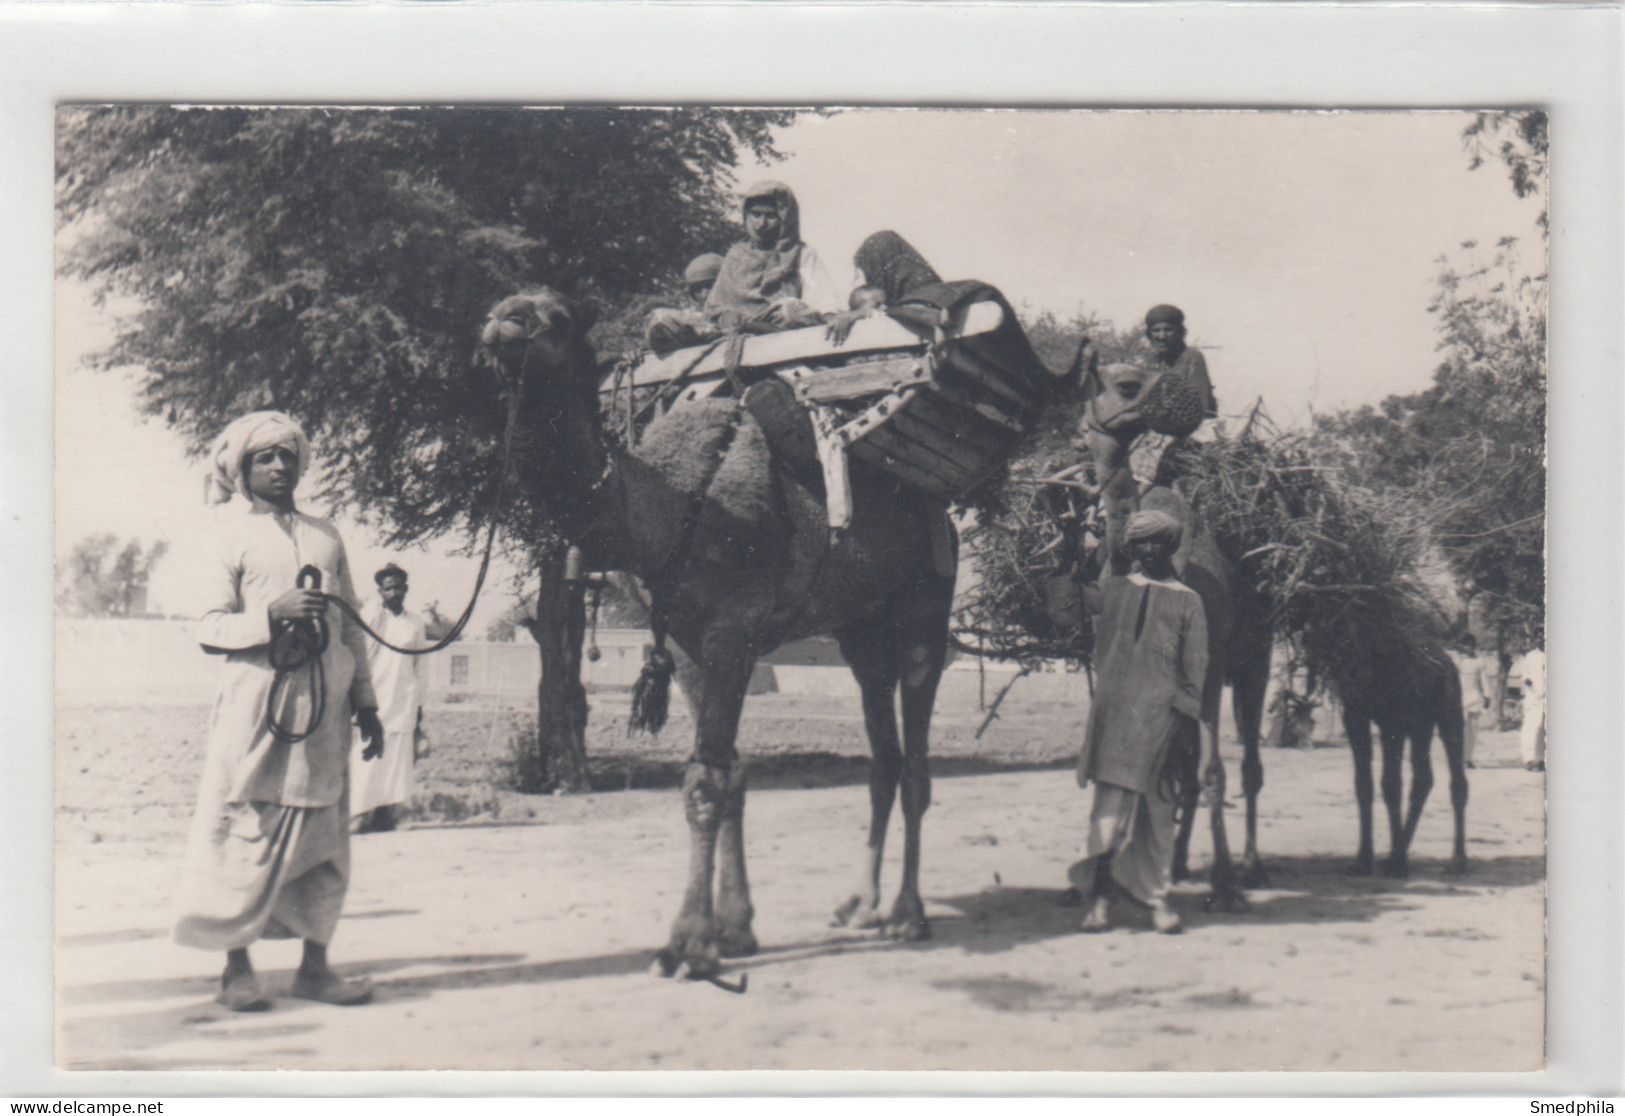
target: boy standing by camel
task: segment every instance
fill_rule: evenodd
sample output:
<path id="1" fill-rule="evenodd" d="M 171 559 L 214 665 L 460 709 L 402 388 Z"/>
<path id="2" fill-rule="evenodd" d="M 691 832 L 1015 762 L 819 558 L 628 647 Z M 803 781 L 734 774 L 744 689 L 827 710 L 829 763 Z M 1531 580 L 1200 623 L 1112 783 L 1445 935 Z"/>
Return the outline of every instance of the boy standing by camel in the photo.
<path id="1" fill-rule="evenodd" d="M 1093 792 L 1083 858 L 1069 870 L 1070 897 L 1090 907 L 1081 929 L 1093 933 L 1109 929 L 1112 882 L 1151 910 L 1156 931 L 1178 933 L 1181 921 L 1167 904 L 1174 847 L 1178 782 L 1189 769 L 1189 749 L 1199 751 L 1198 768 L 1206 777 L 1214 752 L 1214 740 L 1200 718 L 1208 649 L 1206 620 L 1201 598 L 1177 578 L 1172 560 L 1183 536 L 1180 521 L 1159 511 L 1140 511 L 1130 517 L 1125 535 L 1136 568 L 1126 576 L 1106 576 L 1084 592 L 1098 613 L 1096 648 L 1097 675 L 1092 708 L 1077 771 L 1079 785 Z"/>

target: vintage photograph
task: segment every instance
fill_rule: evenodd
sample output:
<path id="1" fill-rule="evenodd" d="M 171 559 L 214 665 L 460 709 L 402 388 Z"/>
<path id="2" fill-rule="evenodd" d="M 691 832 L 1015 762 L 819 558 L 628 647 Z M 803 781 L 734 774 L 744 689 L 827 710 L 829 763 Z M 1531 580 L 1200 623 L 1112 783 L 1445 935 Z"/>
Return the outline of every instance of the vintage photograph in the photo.
<path id="1" fill-rule="evenodd" d="M 1546 1066 L 1546 536 L 1548 113 L 1538 110 L 1375 111 L 473 106 L 267 107 L 74 103 L 55 113 L 54 1062 L 60 1070 L 489 1070 L 1536 1071 Z"/>

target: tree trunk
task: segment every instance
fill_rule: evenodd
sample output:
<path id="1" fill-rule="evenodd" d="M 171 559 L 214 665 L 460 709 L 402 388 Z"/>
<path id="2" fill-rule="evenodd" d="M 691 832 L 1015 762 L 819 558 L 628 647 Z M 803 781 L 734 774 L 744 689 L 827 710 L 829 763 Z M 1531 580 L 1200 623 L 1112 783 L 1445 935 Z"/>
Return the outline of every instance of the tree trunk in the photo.
<path id="1" fill-rule="evenodd" d="M 581 576 L 579 551 L 572 560 L 566 548 L 559 547 L 544 554 L 538 562 L 540 582 L 535 618 L 523 622 L 538 644 L 541 662 L 541 676 L 538 688 L 537 730 L 531 762 L 520 763 L 520 789 L 528 794 L 548 791 L 577 792 L 589 790 L 585 745 L 588 705 L 581 677 L 582 652 L 585 629 L 585 579 Z"/>

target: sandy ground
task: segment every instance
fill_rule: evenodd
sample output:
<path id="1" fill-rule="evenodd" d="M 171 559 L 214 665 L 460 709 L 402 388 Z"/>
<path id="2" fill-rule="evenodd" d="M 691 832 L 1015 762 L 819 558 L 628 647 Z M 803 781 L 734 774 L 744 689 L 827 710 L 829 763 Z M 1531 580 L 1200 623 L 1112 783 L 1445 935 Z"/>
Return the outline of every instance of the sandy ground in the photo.
<path id="1" fill-rule="evenodd" d="M 599 700 L 593 749 L 602 792 L 570 798 L 529 797 L 491 788 L 506 773 L 505 736 L 488 711 L 444 709 L 429 714 L 440 748 L 422 767 L 419 791 L 402 830 L 354 838 L 354 885 L 332 953 L 342 972 L 373 975 L 376 1002 L 347 1010 L 285 998 L 298 944 L 262 942 L 253 953 L 276 1006 L 267 1014 L 234 1016 L 212 1003 L 220 959 L 178 947 L 168 938 L 206 711 L 199 709 L 71 709 L 58 711 L 57 1065 L 69 1069 L 453 1069 L 1532 1070 L 1542 1065 L 1544 997 L 1543 778 L 1517 766 L 1514 734 L 1487 735 L 1472 780 L 1468 877 L 1445 876 L 1451 819 L 1442 771 L 1413 850 L 1413 878 L 1404 882 L 1342 876 L 1357 837 L 1349 759 L 1340 747 L 1267 753 L 1260 840 L 1274 879 L 1245 916 L 1204 914 L 1202 884 L 1183 885 L 1175 899 L 1188 927 L 1179 937 L 1153 935 L 1143 912 L 1120 908 L 1125 928 L 1100 937 L 1077 933 L 1078 913 L 1056 904 L 1083 825 L 1081 796 L 1064 765 L 1078 711 L 1019 701 L 980 743 L 973 697 L 944 703 L 921 881 L 934 938 L 907 946 L 828 926 L 857 871 L 867 818 L 860 725 L 848 703 L 774 696 L 752 699 L 743 737 L 758 755 L 746 825 L 761 955 L 729 965 L 728 978 L 750 977 L 746 995 L 648 975 L 685 881 L 686 835 L 671 782 L 688 740 L 681 722 L 655 748 L 628 746 L 615 730 L 616 700 Z M 1229 814 L 1231 844 L 1241 846 L 1241 809 Z M 1206 867 L 1207 839 L 1198 834 L 1192 866 Z M 895 834 L 885 886 L 897 881 Z"/>

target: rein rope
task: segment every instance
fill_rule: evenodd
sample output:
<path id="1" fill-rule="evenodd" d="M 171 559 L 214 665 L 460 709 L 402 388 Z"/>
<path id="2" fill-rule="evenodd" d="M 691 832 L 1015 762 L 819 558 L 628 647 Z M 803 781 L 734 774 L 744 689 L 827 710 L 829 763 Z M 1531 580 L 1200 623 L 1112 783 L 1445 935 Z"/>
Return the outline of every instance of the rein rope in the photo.
<path id="1" fill-rule="evenodd" d="M 283 743 L 295 743 L 310 737 L 325 715 L 327 700 L 325 672 L 321 658 L 330 643 L 331 634 L 325 619 L 320 616 L 306 620 L 282 620 L 275 622 L 268 657 L 275 673 L 266 704 L 266 724 L 275 739 Z M 441 639 L 425 648 L 404 648 L 391 643 L 367 624 L 356 608 L 340 596 L 322 591 L 322 572 L 313 565 L 303 566 L 296 580 L 296 588 L 314 590 L 326 602 L 337 606 L 377 643 L 402 655 L 427 655 L 441 650 L 459 638 L 471 617 L 486 579 L 509 479 L 526 369 L 523 366 L 511 397 L 504 430 L 502 460 L 484 549 L 471 598 L 459 619 Z M 313 707 L 307 726 L 299 732 L 280 723 L 276 714 L 278 700 L 294 676 L 302 669 L 308 670 Z M 528 366 L 529 347 L 524 358 Z"/>
<path id="2" fill-rule="evenodd" d="M 273 737 L 281 743 L 294 743 L 307 739 L 320 723 L 325 713 L 326 701 L 325 673 L 322 658 L 330 639 L 330 631 L 324 619 L 319 616 L 309 619 L 286 619 L 276 621 L 268 654 L 275 675 L 267 699 L 267 725 Z M 306 728 L 297 731 L 280 723 L 276 715 L 279 698 L 292 678 L 302 669 L 309 669 L 313 708 Z M 299 572 L 295 586 L 301 589 L 310 588 L 320 591 L 322 576 L 320 570 L 308 565 Z"/>

